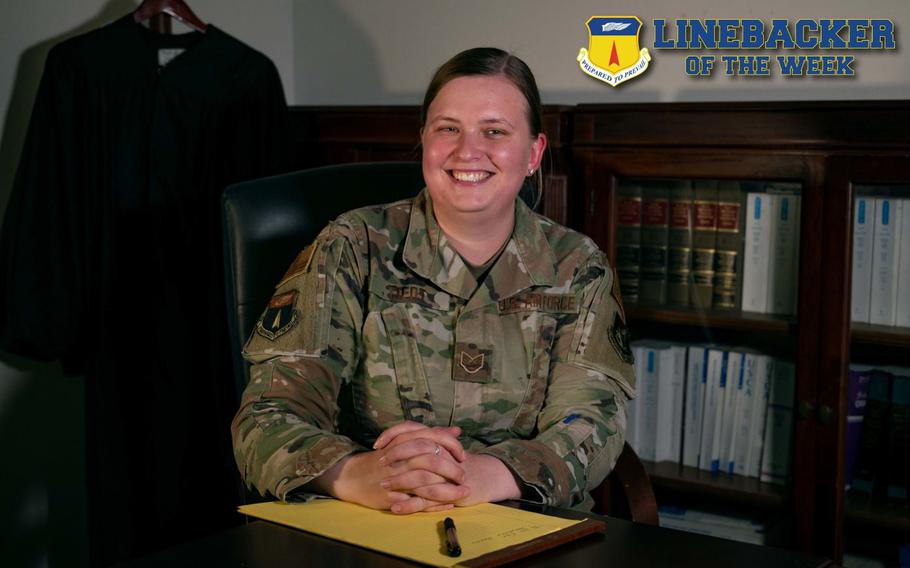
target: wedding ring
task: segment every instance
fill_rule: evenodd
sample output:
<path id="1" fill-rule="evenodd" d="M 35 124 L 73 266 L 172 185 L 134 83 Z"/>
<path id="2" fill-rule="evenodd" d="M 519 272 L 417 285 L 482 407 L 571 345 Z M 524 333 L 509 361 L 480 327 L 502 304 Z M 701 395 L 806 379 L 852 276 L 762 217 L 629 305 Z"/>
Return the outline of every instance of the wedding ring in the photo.
<path id="1" fill-rule="evenodd" d="M 440 453 L 441 449 L 439 445 L 437 444 L 435 447 L 434 456 L 438 456 Z"/>

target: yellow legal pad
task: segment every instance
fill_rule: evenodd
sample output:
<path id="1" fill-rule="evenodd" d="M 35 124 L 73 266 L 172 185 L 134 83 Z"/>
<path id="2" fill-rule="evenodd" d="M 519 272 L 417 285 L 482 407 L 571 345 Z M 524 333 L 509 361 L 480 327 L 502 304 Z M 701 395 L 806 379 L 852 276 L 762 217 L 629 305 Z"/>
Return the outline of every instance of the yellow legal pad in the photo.
<path id="1" fill-rule="evenodd" d="M 582 521 L 553 517 L 493 504 L 484 504 L 442 512 L 398 515 L 332 499 L 319 499 L 305 504 L 291 504 L 272 502 L 240 506 L 239 511 L 244 514 L 317 534 L 362 547 L 434 566 L 453 566 L 481 556 L 537 539 L 583 523 Z M 441 525 L 444 517 L 451 517 L 455 522 L 463 554 L 455 559 L 447 555 Z"/>

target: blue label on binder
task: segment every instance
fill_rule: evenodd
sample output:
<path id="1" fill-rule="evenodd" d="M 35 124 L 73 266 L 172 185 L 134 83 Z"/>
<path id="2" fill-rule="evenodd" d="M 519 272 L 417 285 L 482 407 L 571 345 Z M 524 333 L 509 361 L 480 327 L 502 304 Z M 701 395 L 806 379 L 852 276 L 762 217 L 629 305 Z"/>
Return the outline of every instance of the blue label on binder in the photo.
<path id="1" fill-rule="evenodd" d="M 889 224 L 890 202 L 891 201 L 883 200 L 882 217 L 882 224 L 887 226 Z"/>
<path id="2" fill-rule="evenodd" d="M 866 208 L 866 200 L 859 200 L 858 216 L 859 214 L 858 221 L 859 224 L 865 224 Z"/>
<path id="3" fill-rule="evenodd" d="M 755 206 L 754 219 L 758 221 L 761 217 L 761 197 L 757 196 L 756 195 L 755 202 Z"/>
<path id="4" fill-rule="evenodd" d="M 781 199 L 781 220 L 786 221 L 788 220 L 789 206 L 789 198 L 785 197 Z"/>
<path id="5" fill-rule="evenodd" d="M 652 351 L 648 351 L 647 366 L 647 371 L 651 374 L 654 370 L 654 352 Z"/>

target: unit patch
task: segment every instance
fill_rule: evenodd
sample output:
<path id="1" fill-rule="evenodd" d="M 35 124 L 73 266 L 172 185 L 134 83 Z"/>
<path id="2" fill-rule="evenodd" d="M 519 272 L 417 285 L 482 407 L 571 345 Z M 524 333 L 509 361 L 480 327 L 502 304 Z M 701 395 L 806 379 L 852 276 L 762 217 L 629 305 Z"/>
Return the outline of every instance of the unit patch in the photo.
<path id="1" fill-rule="evenodd" d="M 576 59 L 582 71 L 592 77 L 615 87 L 627 80 L 638 76 L 648 68 L 651 56 L 647 48 L 640 48 L 639 41 L 642 24 L 641 20 L 634 16 L 596 16 L 588 19 L 586 23 L 589 39 L 588 48 L 581 48 Z"/>
<path id="2" fill-rule="evenodd" d="M 272 341 L 276 339 L 294 327 L 298 321 L 298 313 L 295 307 L 298 291 L 294 290 L 289 292 L 273 296 L 265 312 L 256 326 L 256 333 Z"/>
<path id="3" fill-rule="evenodd" d="M 622 317 L 620 316 L 620 312 L 616 312 L 614 316 L 614 320 L 608 331 L 609 340 L 617 354 L 623 362 L 630 364 L 634 364 L 634 357 L 630 347 L 629 336 L 629 332 Z"/>

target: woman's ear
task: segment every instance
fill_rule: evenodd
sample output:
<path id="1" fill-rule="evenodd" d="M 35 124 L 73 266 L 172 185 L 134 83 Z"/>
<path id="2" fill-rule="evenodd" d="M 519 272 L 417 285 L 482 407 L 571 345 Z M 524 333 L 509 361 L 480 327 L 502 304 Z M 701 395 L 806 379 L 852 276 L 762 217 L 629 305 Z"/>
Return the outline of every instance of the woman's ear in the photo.
<path id="1" fill-rule="evenodd" d="M 548 143 L 546 135 L 541 131 L 532 142 L 528 166 L 528 170 L 538 170 Z"/>

